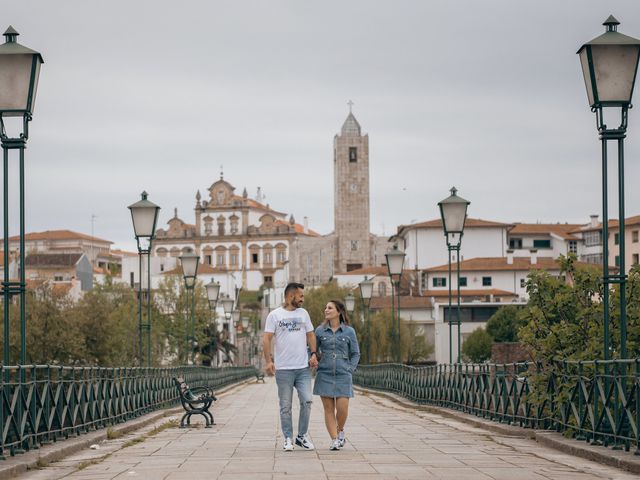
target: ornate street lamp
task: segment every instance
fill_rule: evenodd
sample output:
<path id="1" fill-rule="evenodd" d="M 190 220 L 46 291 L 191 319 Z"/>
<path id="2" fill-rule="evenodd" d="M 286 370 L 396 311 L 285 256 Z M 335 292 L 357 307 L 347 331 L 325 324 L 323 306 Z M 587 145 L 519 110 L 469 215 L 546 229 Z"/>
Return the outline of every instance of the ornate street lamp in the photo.
<path id="1" fill-rule="evenodd" d="M 394 361 L 397 363 L 401 361 L 400 356 L 401 353 L 400 348 L 400 284 L 403 268 L 405 253 L 399 250 L 397 244 L 394 244 L 393 248 L 385 254 L 388 270 L 388 274 L 391 280 L 392 286 L 392 338 L 394 345 Z M 397 296 L 397 313 L 394 320 L 394 291 Z"/>
<path id="2" fill-rule="evenodd" d="M 355 299 L 354 294 L 350 293 L 346 295 L 344 300 L 345 308 L 350 315 L 352 314 L 355 308 Z"/>
<path id="3" fill-rule="evenodd" d="M 447 313 L 449 328 L 449 353 L 450 365 L 452 362 L 452 321 L 451 317 L 452 297 L 451 266 L 451 251 L 456 251 L 457 273 L 457 308 L 456 313 L 457 335 L 457 362 L 460 363 L 461 324 L 460 317 L 460 248 L 465 224 L 467 209 L 470 204 L 470 202 L 457 195 L 457 189 L 452 186 L 450 196 L 438 203 L 439 208 L 448 250 L 449 294 L 449 304 Z"/>
<path id="4" fill-rule="evenodd" d="M 222 304 L 225 315 L 229 315 L 232 313 L 235 302 L 234 299 L 227 295 L 227 296 L 221 299 L 220 302 Z"/>
<path id="5" fill-rule="evenodd" d="M 10 26 L 4 33 L 5 43 L 0 46 L 0 140 L 3 151 L 4 181 L 3 185 L 4 225 L 4 237 L 3 320 L 3 365 L 10 365 L 10 331 L 9 312 L 12 296 L 18 294 L 20 301 L 20 365 L 26 365 L 26 315 L 25 240 L 25 194 L 24 151 L 28 137 L 28 123 L 32 118 L 41 64 L 44 63 L 41 54 L 17 43 L 18 32 Z M 18 150 L 19 161 L 19 278 L 18 282 L 10 280 L 9 215 L 9 150 Z M 21 132 L 14 136 L 8 135 L 4 120 L 9 117 L 22 117 Z"/>
<path id="6" fill-rule="evenodd" d="M 370 344 L 371 344 L 370 331 L 369 308 L 374 286 L 373 282 L 365 276 L 364 280 L 359 283 L 360 295 L 361 300 L 365 317 L 365 338 L 366 342 L 365 349 L 367 353 L 367 361 L 370 365 L 372 363 L 371 359 Z"/>
<path id="7" fill-rule="evenodd" d="M 218 301 L 220 290 L 220 283 L 216 282 L 212 278 L 209 283 L 205 285 L 207 296 L 208 301 L 211 308 L 215 310 Z"/>
<path id="8" fill-rule="evenodd" d="M 179 258 L 181 263 L 187 296 L 187 301 L 189 304 L 189 293 L 191 300 L 190 314 L 191 326 L 191 335 L 187 334 L 187 348 L 190 347 L 192 354 L 192 363 L 195 363 L 195 351 L 194 347 L 195 335 L 195 286 L 197 278 L 197 273 L 199 262 L 199 255 L 192 250 L 182 254 Z"/>
<path id="9" fill-rule="evenodd" d="M 640 54 L 640 40 L 622 34 L 617 31 L 619 23 L 612 15 L 603 24 L 606 28 L 605 33 L 585 44 L 578 50 L 585 82 L 589 104 L 595 114 L 602 148 L 602 176 L 603 240 L 603 268 L 604 352 L 604 360 L 610 359 L 609 307 L 609 284 L 620 283 L 620 358 L 627 358 L 627 320 L 626 309 L 625 236 L 624 167 L 624 140 L 626 136 L 628 113 L 631 103 Z M 608 252 L 608 179 L 607 151 L 608 141 L 617 141 L 618 162 L 619 262 L 620 275 L 609 275 Z M 616 128 L 608 128 L 604 121 L 604 108 L 620 109 L 620 125 Z"/>
<path id="10" fill-rule="evenodd" d="M 139 320 L 138 324 L 139 328 L 139 360 L 141 367 L 143 364 L 144 351 L 143 346 L 143 331 L 146 331 L 147 347 L 147 366 L 151 367 L 151 256 L 152 242 L 155 236 L 158 215 L 160 207 L 148 200 L 148 193 L 144 190 L 141 195 L 141 200 L 133 204 L 128 207 L 131 213 L 134 232 L 137 244 L 139 264 L 139 279 L 138 306 Z M 143 289 L 142 272 L 143 256 L 146 256 L 147 276 L 147 318 L 146 323 L 143 323 L 142 312 Z"/>

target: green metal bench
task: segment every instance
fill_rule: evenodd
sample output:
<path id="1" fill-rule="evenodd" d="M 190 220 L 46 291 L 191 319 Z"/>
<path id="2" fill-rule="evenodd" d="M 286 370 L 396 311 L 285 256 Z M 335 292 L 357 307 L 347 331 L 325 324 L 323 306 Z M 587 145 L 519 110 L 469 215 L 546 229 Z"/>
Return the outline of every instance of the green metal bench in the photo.
<path id="1" fill-rule="evenodd" d="M 217 400 L 212 390 L 208 387 L 198 387 L 190 388 L 182 377 L 174 377 L 173 380 L 179 393 L 180 400 L 185 412 L 180 422 L 180 428 L 185 428 L 190 425 L 190 419 L 192 415 L 197 414 L 202 415 L 205 419 L 206 423 L 205 428 L 210 428 L 215 424 L 213 416 L 208 408 Z"/>

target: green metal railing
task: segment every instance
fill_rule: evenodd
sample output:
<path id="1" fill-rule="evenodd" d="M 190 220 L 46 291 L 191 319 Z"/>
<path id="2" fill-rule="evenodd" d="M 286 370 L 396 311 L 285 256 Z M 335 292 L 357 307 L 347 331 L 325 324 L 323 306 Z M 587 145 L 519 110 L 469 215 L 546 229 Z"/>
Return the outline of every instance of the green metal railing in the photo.
<path id="1" fill-rule="evenodd" d="M 552 429 L 594 444 L 630 449 L 634 446 L 636 454 L 640 454 L 640 358 L 629 360 L 592 361 L 559 361 L 544 365 L 529 363 L 503 364 L 462 364 L 416 367 L 398 364 L 365 365 L 359 366 L 353 377 L 355 384 L 368 388 L 396 393 L 418 403 L 435 405 L 455 409 L 488 419 L 529 428 Z"/>
<path id="2" fill-rule="evenodd" d="M 191 387 L 208 385 L 215 390 L 251 377 L 257 373 L 254 367 L 235 367 L 219 368 L 197 367 L 157 368 L 112 368 L 35 365 L 1 367 L 0 384 L 0 455 L 15 454 L 48 443 L 128 420 L 157 409 L 176 405 L 179 400 L 177 390 L 171 379 L 181 375 Z"/>

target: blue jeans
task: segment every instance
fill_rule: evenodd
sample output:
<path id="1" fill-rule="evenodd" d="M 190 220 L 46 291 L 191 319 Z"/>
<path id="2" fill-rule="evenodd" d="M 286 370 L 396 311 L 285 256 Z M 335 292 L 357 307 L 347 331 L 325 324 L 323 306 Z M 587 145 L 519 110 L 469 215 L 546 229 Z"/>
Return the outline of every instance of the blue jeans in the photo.
<path id="1" fill-rule="evenodd" d="M 293 388 L 296 388 L 300 405 L 298 428 L 299 435 L 303 435 L 307 433 L 308 429 L 312 404 L 312 399 L 311 376 L 310 368 L 306 368 L 289 370 L 276 370 L 276 381 L 278 389 L 281 427 L 285 438 L 293 438 L 292 407 Z"/>

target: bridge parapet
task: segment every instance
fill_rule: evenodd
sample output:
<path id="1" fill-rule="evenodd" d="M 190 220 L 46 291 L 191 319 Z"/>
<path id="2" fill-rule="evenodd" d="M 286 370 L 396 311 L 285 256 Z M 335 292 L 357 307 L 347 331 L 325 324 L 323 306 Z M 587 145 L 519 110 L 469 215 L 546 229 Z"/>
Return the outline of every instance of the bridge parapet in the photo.
<path id="1" fill-rule="evenodd" d="M 353 377 L 354 383 L 363 387 L 395 393 L 418 403 L 447 407 L 492 420 L 528 428 L 555 430 L 594 444 L 635 450 L 636 455 L 640 455 L 640 358 L 627 360 L 585 361 L 552 360 L 547 363 L 467 364 L 440 365 L 420 367 L 398 364 L 360 365 Z"/>
<path id="2" fill-rule="evenodd" d="M 192 386 L 209 386 L 216 389 L 256 376 L 255 367 L 232 367 L 216 368 L 192 366 L 165 368 L 131 368 L 75 367 L 44 365 L 24 366 L 2 366 L 0 370 L 0 453 L 3 459 L 8 453 L 12 455 L 51 442 L 129 420 L 154 410 L 179 404 L 179 397 L 171 378 L 182 377 Z"/>

